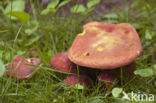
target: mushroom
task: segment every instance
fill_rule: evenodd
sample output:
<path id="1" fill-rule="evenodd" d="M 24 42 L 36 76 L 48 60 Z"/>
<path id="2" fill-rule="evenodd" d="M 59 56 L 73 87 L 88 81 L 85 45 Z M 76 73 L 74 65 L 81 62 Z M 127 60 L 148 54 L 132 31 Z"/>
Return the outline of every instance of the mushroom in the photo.
<path id="1" fill-rule="evenodd" d="M 71 87 L 74 87 L 78 89 L 83 89 L 85 87 L 90 87 L 91 85 L 91 83 L 87 76 L 83 75 L 74 75 L 76 74 L 68 76 L 65 80 L 64 78 L 64 83 Z"/>
<path id="2" fill-rule="evenodd" d="M 84 30 L 83 33 L 78 34 L 75 39 L 68 52 L 68 57 L 72 62 L 81 66 L 85 66 L 86 67 L 105 70 L 108 69 L 113 69 L 121 67 L 129 64 L 137 58 L 141 54 L 142 50 L 140 39 L 134 27 L 131 25 L 127 23 L 113 24 L 101 22 L 93 21 L 95 22 L 90 22 L 88 23 L 83 26 Z"/>
<path id="3" fill-rule="evenodd" d="M 132 62 L 137 58 L 137 57 L 141 55 L 142 49 L 139 36 L 133 26 L 127 23 L 113 24 L 101 22 L 94 21 L 88 23 L 83 26 L 84 30 L 84 31 L 76 36 L 73 43 L 68 51 L 68 52 L 58 54 L 51 59 L 51 66 L 56 69 L 65 72 L 70 72 L 74 70 L 75 71 L 73 64 L 75 64 L 83 67 L 85 68 L 80 68 L 80 70 L 86 68 L 85 71 L 89 70 L 87 71 L 89 72 L 85 72 L 90 78 L 95 79 L 92 77 L 94 77 L 99 73 L 98 78 L 97 76 L 98 80 L 106 83 L 106 87 L 110 84 L 114 82 L 115 82 L 116 77 L 120 74 L 121 71 L 120 67 L 124 68 L 123 69 L 123 74 L 126 76 L 130 76 L 132 75 L 135 68 L 135 63 Z M 78 80 L 80 84 L 86 83 L 87 84 L 87 79 L 83 79 L 87 77 L 85 77 L 81 75 L 80 76 L 74 75 L 72 75 L 68 77 L 63 81 L 69 86 L 76 85 Z"/>
<path id="4" fill-rule="evenodd" d="M 97 80 L 104 82 L 107 89 L 108 87 L 109 89 L 110 84 L 114 83 L 116 79 L 115 75 L 111 74 L 107 72 L 100 72 L 97 78 L 99 79 Z"/>
<path id="5" fill-rule="evenodd" d="M 106 72 L 100 72 L 98 76 L 98 80 L 101 81 L 105 82 L 112 83 L 115 81 L 116 77 L 113 75 Z"/>
<path id="6" fill-rule="evenodd" d="M 12 63 L 9 63 L 8 65 L 6 74 L 9 76 L 16 77 L 18 79 L 22 79 L 30 77 L 34 71 L 35 71 L 40 68 L 36 67 L 41 65 L 41 60 L 38 58 L 32 58 L 26 59 L 22 56 L 18 56 L 14 58 Z"/>
<path id="7" fill-rule="evenodd" d="M 108 87 L 113 83 L 114 83 L 118 76 L 119 78 L 121 74 L 121 69 L 119 68 L 115 69 L 109 70 L 102 70 L 99 74 L 97 78 L 99 81 L 104 82 L 104 83 L 106 87 L 106 88 L 110 88 Z M 123 76 L 128 78 L 128 79 L 134 75 L 133 73 L 135 69 L 135 65 L 136 66 L 134 62 L 131 63 L 123 67 L 122 68 L 122 74 Z"/>
<path id="8" fill-rule="evenodd" d="M 50 61 L 51 67 L 59 71 L 72 73 L 76 73 L 77 72 L 76 65 L 75 65 L 68 59 L 67 52 L 62 52 L 60 53 L 59 53 L 52 57 Z"/>

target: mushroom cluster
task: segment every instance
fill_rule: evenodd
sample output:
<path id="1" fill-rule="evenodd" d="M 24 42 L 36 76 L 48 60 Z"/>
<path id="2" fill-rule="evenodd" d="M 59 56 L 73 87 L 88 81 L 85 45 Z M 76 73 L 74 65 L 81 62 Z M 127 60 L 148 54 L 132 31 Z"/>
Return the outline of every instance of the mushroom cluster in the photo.
<path id="1" fill-rule="evenodd" d="M 91 86 L 91 79 L 94 79 L 93 76 L 96 76 L 96 79 L 100 81 L 111 83 L 113 83 L 118 75 L 120 75 L 120 68 L 122 67 L 123 72 L 122 70 L 124 76 L 128 76 L 129 77 L 133 75 L 133 72 L 135 68 L 135 64 L 133 61 L 140 55 L 142 51 L 142 47 L 141 45 L 139 36 L 133 26 L 127 23 L 114 24 L 101 22 L 94 21 L 88 23 L 83 26 L 83 32 L 77 35 L 74 40 L 71 46 L 67 52 L 58 53 L 56 56 L 52 57 L 50 64 L 51 64 L 51 67 L 59 71 L 73 73 L 73 74 L 68 77 L 63 82 L 69 86 L 75 86 L 78 84 L 87 87 Z M 94 71 L 98 71 L 99 72 L 94 72 Z"/>
<path id="2" fill-rule="evenodd" d="M 109 84 L 115 82 L 115 81 L 120 74 L 127 77 L 131 77 L 135 68 L 135 64 L 133 61 L 140 55 L 142 51 L 142 47 L 141 45 L 139 36 L 133 26 L 127 23 L 113 24 L 101 22 L 94 21 L 88 23 L 83 26 L 83 32 L 77 35 L 74 40 L 71 46 L 67 52 L 62 52 L 57 54 L 51 58 L 50 63 L 52 68 L 57 70 L 63 72 L 71 73 L 72 74 L 65 79 L 64 78 L 64 83 L 68 85 L 68 86 L 85 88 L 83 87 L 90 87 L 90 86 L 95 83 L 90 81 L 96 81 L 96 80 Z M 26 59 L 22 56 L 18 56 L 13 59 L 13 61 L 8 66 L 6 74 L 10 76 L 14 77 L 18 79 L 24 79 L 29 77 L 34 72 L 38 69 L 41 64 L 41 60 L 38 58 L 32 58 Z M 120 71 L 121 69 L 119 68 L 122 68 L 122 72 Z"/>

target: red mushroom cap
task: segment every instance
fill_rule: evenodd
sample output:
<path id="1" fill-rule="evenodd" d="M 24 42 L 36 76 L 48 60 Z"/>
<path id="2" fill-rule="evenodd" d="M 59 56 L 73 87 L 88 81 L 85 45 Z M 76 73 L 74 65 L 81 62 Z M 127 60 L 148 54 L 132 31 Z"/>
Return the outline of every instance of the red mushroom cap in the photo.
<path id="1" fill-rule="evenodd" d="M 106 72 L 101 72 L 98 76 L 98 80 L 101 81 L 111 83 L 115 82 L 116 78 L 115 76 Z"/>
<path id="2" fill-rule="evenodd" d="M 51 67 L 57 70 L 64 72 L 76 73 L 77 72 L 76 65 L 75 65 L 68 59 L 67 52 L 63 52 L 59 53 L 52 57 L 51 62 L 50 60 Z"/>
<path id="3" fill-rule="evenodd" d="M 64 83 L 71 87 L 74 86 L 74 87 L 79 84 L 80 85 L 86 87 L 90 87 L 91 85 L 91 83 L 87 77 L 88 76 L 82 75 L 72 75 L 68 76 L 65 80 L 64 78 Z"/>
<path id="4" fill-rule="evenodd" d="M 99 22 L 94 21 L 96 22 L 91 22 L 86 24 L 83 26 L 84 30 L 83 33 L 77 35 L 71 47 L 68 52 L 68 57 L 72 62 L 81 66 L 100 69 L 112 69 L 127 65 L 137 58 L 141 53 L 142 51 L 141 42 L 140 44 L 140 39 L 134 27 L 131 25 L 127 23 L 114 24 Z"/>
<path id="5" fill-rule="evenodd" d="M 13 59 L 13 63 L 8 64 L 8 68 L 6 69 L 9 70 L 5 73 L 9 76 L 10 76 L 18 78 L 18 79 L 27 78 L 37 69 L 39 68 L 35 67 L 35 65 L 37 66 L 41 65 L 41 60 L 37 58 L 34 58 L 26 59 L 22 56 L 18 56 Z"/>

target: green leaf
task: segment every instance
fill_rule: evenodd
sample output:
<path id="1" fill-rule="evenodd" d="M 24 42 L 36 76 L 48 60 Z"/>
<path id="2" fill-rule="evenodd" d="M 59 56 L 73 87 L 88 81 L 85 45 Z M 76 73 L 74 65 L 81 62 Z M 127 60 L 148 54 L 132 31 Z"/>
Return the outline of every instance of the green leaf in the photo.
<path id="1" fill-rule="evenodd" d="M 3 53 L 4 52 L 0 50 L 0 57 L 2 57 Z"/>
<path id="2" fill-rule="evenodd" d="M 54 0 L 48 4 L 47 8 L 41 11 L 40 15 L 46 15 L 50 12 L 56 12 L 56 9 L 55 8 L 59 1 L 60 0 Z"/>
<path id="3" fill-rule="evenodd" d="M 76 84 L 74 88 L 77 89 L 84 89 L 84 86 L 79 84 Z"/>
<path id="4" fill-rule="evenodd" d="M 33 44 L 34 42 L 38 41 L 41 37 L 42 36 L 37 36 L 32 38 L 27 42 L 29 43 L 25 44 L 25 46 L 29 46 Z"/>
<path id="5" fill-rule="evenodd" d="M 48 8 L 56 8 L 54 7 L 58 4 L 59 0 L 51 0 L 53 1 L 49 3 L 47 7 Z"/>
<path id="6" fill-rule="evenodd" d="M 145 38 L 149 40 L 151 40 L 153 38 L 154 34 L 155 33 L 147 29 L 145 32 Z"/>
<path id="7" fill-rule="evenodd" d="M 6 60 L 10 60 L 11 54 L 9 51 L 6 51 L 2 53 L 5 55 L 3 55 L 5 59 Z"/>
<path id="8" fill-rule="evenodd" d="M 5 67 L 1 59 L 0 60 L 0 77 L 2 77 L 5 72 Z"/>
<path id="9" fill-rule="evenodd" d="M 47 15 L 49 13 L 49 9 L 45 9 L 41 11 L 40 15 Z"/>
<path id="10" fill-rule="evenodd" d="M 123 89 L 121 88 L 113 88 L 112 93 L 113 97 L 116 97 L 114 98 L 118 97 L 120 97 L 118 96 L 122 93 Z"/>
<path id="11" fill-rule="evenodd" d="M 89 102 L 90 103 L 104 103 L 102 100 L 97 98 L 98 99 L 95 99 Z"/>
<path id="12" fill-rule="evenodd" d="M 47 53 L 48 56 L 50 57 L 54 56 L 55 52 L 54 54 L 54 50 L 49 50 Z"/>
<path id="13" fill-rule="evenodd" d="M 90 8 L 94 6 L 100 2 L 100 0 L 91 0 L 87 3 L 87 7 Z"/>
<path id="14" fill-rule="evenodd" d="M 34 32 L 33 29 L 25 29 L 25 33 L 29 35 L 30 35 Z"/>
<path id="15" fill-rule="evenodd" d="M 115 13 L 110 13 L 103 16 L 105 18 L 111 19 L 109 18 L 113 19 L 117 19 L 118 17 L 119 16 Z"/>
<path id="16" fill-rule="evenodd" d="M 71 1 L 72 0 L 66 0 L 62 2 L 61 3 L 56 10 L 55 8 L 57 4 L 58 4 L 59 0 L 54 0 L 50 3 L 49 3 L 46 9 L 42 10 L 40 14 L 42 15 L 46 15 L 51 12 L 56 12 L 57 10 L 57 9 L 65 5 Z"/>
<path id="17" fill-rule="evenodd" d="M 31 23 L 29 23 L 28 27 L 30 28 L 25 29 L 25 33 L 28 35 L 30 35 L 34 33 L 39 27 L 39 25 L 38 21 L 35 20 L 31 21 Z"/>
<path id="18" fill-rule="evenodd" d="M 52 8 L 51 9 L 50 7 L 49 12 L 56 12 L 56 9 Z"/>
<path id="19" fill-rule="evenodd" d="M 15 11 L 24 11 L 25 7 L 25 1 L 23 0 L 13 0 L 11 1 L 10 1 L 5 9 L 5 13 L 7 14 L 8 12 Z"/>
<path id="20" fill-rule="evenodd" d="M 12 12 L 8 12 L 8 15 L 10 15 L 14 17 L 15 17 L 22 22 L 26 23 L 27 22 L 29 21 L 30 17 L 31 16 L 27 13 L 22 11 L 16 11 Z"/>
<path id="21" fill-rule="evenodd" d="M 18 57 L 19 56 L 24 54 L 25 52 L 26 54 L 26 51 L 22 51 L 20 50 L 18 51 L 17 52 Z"/>
<path id="22" fill-rule="evenodd" d="M 76 5 L 71 8 L 70 9 L 71 12 L 74 13 L 82 13 L 86 11 L 86 8 L 81 4 L 77 5 Z"/>
<path id="23" fill-rule="evenodd" d="M 140 29 L 141 27 L 141 25 L 137 23 L 132 23 L 132 24 L 136 29 Z"/>
<path id="24" fill-rule="evenodd" d="M 156 64 L 153 65 L 153 66 L 156 71 Z"/>
<path id="25" fill-rule="evenodd" d="M 103 20 L 103 22 L 116 23 L 118 23 L 118 20 L 112 19 L 106 19 L 108 20 Z"/>
<path id="26" fill-rule="evenodd" d="M 3 33 L 9 31 L 7 30 L 1 30 L 0 33 Z"/>
<path id="27" fill-rule="evenodd" d="M 145 69 L 139 69 L 134 71 L 135 76 L 136 75 L 140 75 L 142 77 L 149 77 L 153 76 L 153 72 L 154 73 L 152 68 L 149 68 Z"/>
<path id="28" fill-rule="evenodd" d="M 69 3 L 71 0 L 65 0 L 59 5 L 58 9 L 59 8 Z"/>
<path id="29" fill-rule="evenodd" d="M 43 10 L 42 10 L 40 14 L 42 15 L 46 15 L 50 12 L 56 12 L 56 9 L 52 8 L 47 8 Z"/>
<path id="30" fill-rule="evenodd" d="M 154 74 L 156 77 L 156 64 L 153 65 L 154 70 Z"/>

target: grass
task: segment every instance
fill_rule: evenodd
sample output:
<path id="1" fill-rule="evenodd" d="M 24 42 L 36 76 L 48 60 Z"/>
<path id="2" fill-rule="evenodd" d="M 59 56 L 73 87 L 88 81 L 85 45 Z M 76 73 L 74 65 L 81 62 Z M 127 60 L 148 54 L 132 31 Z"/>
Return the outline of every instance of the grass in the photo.
<path id="1" fill-rule="evenodd" d="M 41 67 L 34 75 L 27 79 L 18 81 L 15 78 L 7 77 L 5 73 L 0 79 L 0 103 L 38 103 L 109 103 L 118 103 L 125 102 L 119 98 L 115 98 L 111 95 L 105 95 L 112 91 L 102 88 L 102 84 L 98 83 L 90 89 L 78 90 L 71 88 L 67 86 L 63 83 L 63 79 L 69 75 L 67 74 L 63 74 L 51 69 L 50 64 L 50 60 L 52 56 L 59 52 L 67 51 L 72 43 L 76 34 L 82 32 L 82 25 L 89 21 L 96 20 L 107 22 L 119 23 L 124 22 L 129 22 L 135 26 L 140 37 L 143 48 L 143 55 L 136 60 L 135 61 L 137 65 L 137 69 L 141 69 L 153 66 L 156 62 L 156 12 L 154 0 L 149 1 L 143 0 L 136 0 L 132 6 L 126 6 L 125 10 L 122 11 L 116 8 L 113 13 L 117 16 L 106 17 L 103 13 L 95 10 L 93 11 L 101 15 L 97 17 L 95 15 L 94 17 L 86 15 L 85 16 L 80 14 L 79 15 L 71 14 L 63 15 L 52 13 L 48 14 L 48 16 L 43 16 L 39 15 L 40 9 L 34 8 L 32 9 L 31 20 L 27 23 L 22 23 L 18 21 L 12 20 L 4 14 L 0 14 L 1 17 L 0 22 L 0 57 L 4 63 L 6 67 L 13 58 L 18 55 L 22 55 L 27 58 L 32 57 L 36 57 L 41 58 L 43 64 Z M 156 80 L 155 76 L 144 78 L 136 75 L 130 79 L 124 78 L 122 83 L 117 83 L 112 85 L 112 88 L 119 87 L 123 87 L 124 91 L 129 92 L 133 91 L 137 93 L 137 92 L 141 91 L 148 94 L 156 94 L 156 84 L 153 84 Z M 32 51 L 33 50 L 37 51 L 37 54 L 33 54 Z M 33 3 L 30 5 L 34 5 Z M 30 31 L 31 29 L 32 33 Z"/>

